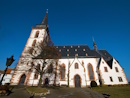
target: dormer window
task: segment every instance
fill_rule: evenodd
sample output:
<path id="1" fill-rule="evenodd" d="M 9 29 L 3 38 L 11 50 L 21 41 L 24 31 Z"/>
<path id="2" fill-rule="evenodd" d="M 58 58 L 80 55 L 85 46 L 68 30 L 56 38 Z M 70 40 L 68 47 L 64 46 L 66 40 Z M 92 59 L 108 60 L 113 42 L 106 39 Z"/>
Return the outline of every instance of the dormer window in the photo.
<path id="1" fill-rule="evenodd" d="M 62 47 L 65 48 L 65 46 Z"/>
<path id="2" fill-rule="evenodd" d="M 37 31 L 35 35 L 35 38 L 38 38 L 39 34 L 39 31 Z"/>
<path id="3" fill-rule="evenodd" d="M 73 48 L 73 46 L 70 47 Z"/>
<path id="4" fill-rule="evenodd" d="M 69 54 L 66 55 L 69 56 Z"/>
<path id="5" fill-rule="evenodd" d="M 75 57 L 79 56 L 77 55 L 79 54 L 75 54 Z"/>
<path id="6" fill-rule="evenodd" d="M 80 46 L 77 47 L 80 48 Z"/>

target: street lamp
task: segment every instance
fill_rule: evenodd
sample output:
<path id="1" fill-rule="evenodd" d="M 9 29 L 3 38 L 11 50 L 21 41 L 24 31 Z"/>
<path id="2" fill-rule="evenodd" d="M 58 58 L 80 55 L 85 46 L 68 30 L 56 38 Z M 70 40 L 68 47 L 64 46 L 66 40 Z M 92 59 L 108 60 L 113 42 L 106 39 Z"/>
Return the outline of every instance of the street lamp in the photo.
<path id="1" fill-rule="evenodd" d="M 7 66 L 5 70 L 1 80 L 0 81 L 0 85 L 2 85 L 2 82 L 8 68 L 15 60 L 13 59 L 13 55 L 9 58 L 7 58 L 6 62 L 6 66 Z"/>

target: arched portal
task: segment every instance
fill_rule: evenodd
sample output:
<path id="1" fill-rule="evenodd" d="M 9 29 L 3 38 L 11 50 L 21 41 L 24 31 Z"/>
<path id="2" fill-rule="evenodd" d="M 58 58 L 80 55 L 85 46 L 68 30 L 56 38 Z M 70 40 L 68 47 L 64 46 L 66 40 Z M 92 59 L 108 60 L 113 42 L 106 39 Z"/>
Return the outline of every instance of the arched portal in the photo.
<path id="1" fill-rule="evenodd" d="M 26 76 L 27 75 L 23 74 L 20 79 L 19 84 L 20 85 L 24 85 L 26 77 Z"/>
<path id="2" fill-rule="evenodd" d="M 74 77 L 75 83 L 75 87 L 81 87 L 81 79 L 79 75 L 77 75 Z"/>
<path id="3" fill-rule="evenodd" d="M 44 84 L 45 86 L 49 85 L 49 81 L 48 78 L 45 78 Z"/>

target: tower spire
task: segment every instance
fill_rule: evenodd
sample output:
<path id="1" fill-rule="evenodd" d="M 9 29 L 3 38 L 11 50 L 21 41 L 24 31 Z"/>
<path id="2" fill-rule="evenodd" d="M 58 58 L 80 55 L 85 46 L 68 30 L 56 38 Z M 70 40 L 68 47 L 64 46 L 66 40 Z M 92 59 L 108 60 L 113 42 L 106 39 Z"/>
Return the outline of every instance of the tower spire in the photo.
<path id="1" fill-rule="evenodd" d="M 97 50 L 97 46 L 94 40 L 94 37 L 93 40 L 93 47 L 96 52 Z"/>
<path id="2" fill-rule="evenodd" d="M 48 8 L 46 12 L 46 13 L 41 23 L 41 25 L 46 25 L 47 27 L 48 23 Z"/>

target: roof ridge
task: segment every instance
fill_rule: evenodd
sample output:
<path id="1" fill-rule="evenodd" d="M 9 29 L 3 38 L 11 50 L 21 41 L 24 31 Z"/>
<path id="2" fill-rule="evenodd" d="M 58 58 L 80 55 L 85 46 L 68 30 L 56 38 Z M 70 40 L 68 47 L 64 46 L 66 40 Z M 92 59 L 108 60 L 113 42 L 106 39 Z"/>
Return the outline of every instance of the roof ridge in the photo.
<path id="1" fill-rule="evenodd" d="M 54 45 L 57 46 L 89 46 L 86 44 L 82 45 Z"/>

